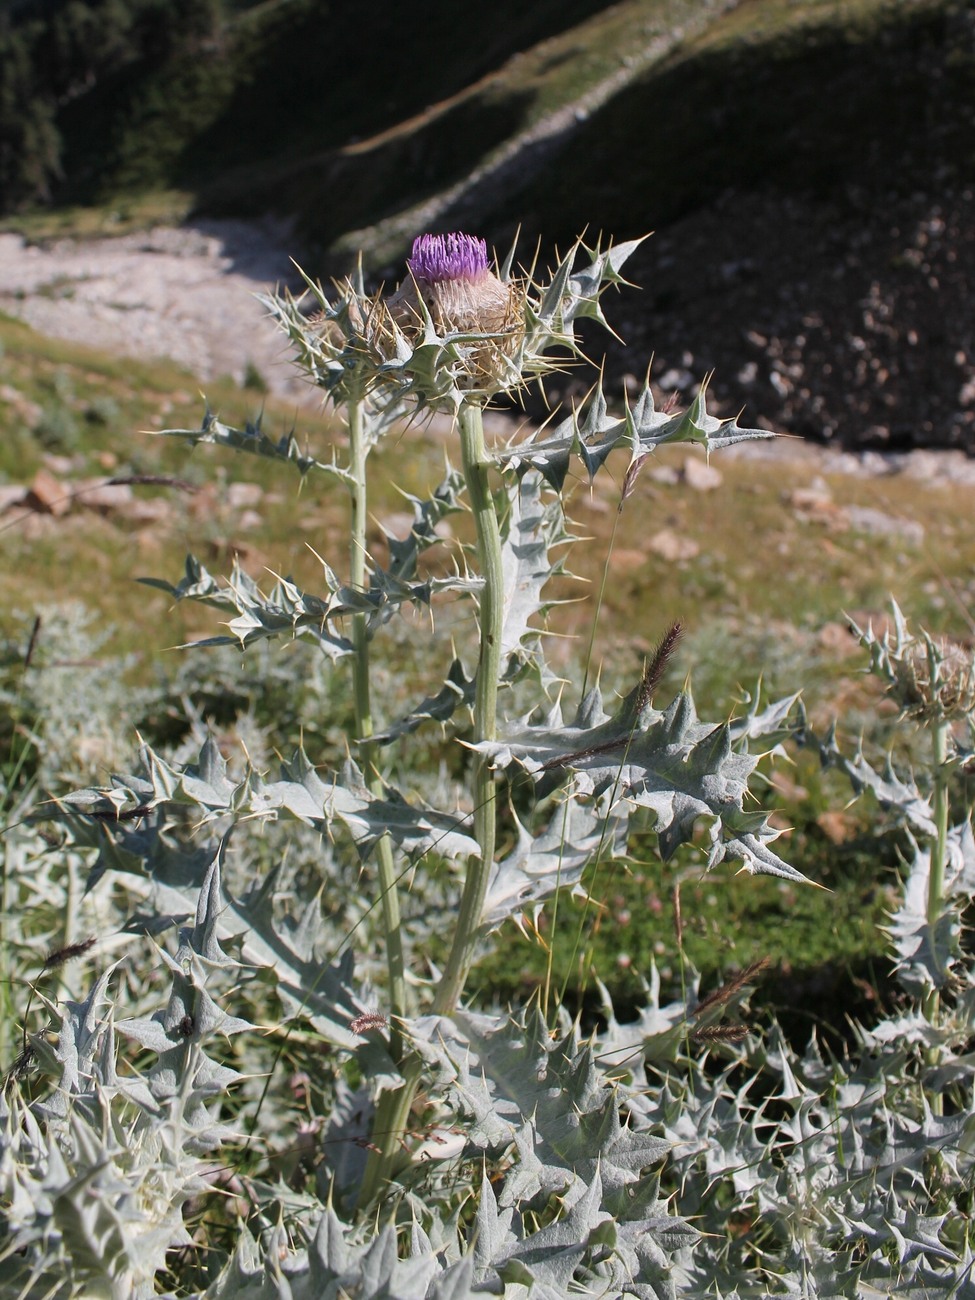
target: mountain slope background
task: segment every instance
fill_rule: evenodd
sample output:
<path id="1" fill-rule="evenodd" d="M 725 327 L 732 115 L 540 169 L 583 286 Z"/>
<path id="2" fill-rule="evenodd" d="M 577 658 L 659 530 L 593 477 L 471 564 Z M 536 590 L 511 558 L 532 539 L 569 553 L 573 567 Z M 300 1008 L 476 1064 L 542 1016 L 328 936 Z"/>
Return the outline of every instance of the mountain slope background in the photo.
<path id="1" fill-rule="evenodd" d="M 626 292 L 612 315 L 630 350 L 610 349 L 608 385 L 622 395 L 634 356 L 655 355 L 653 373 L 662 391 L 689 395 L 693 381 L 714 370 L 711 392 L 721 406 L 803 437 L 891 449 L 950 444 L 975 453 L 975 199 L 975 10 L 960 0 L 582 0 L 458 8 L 447 0 L 354 7 L 322 0 L 172 0 L 9 0 L 0 10 L 0 200 L 8 210 L 39 204 L 112 204 L 148 189 L 179 189 L 199 215 L 281 217 L 291 223 L 296 255 L 323 275 L 343 271 L 360 248 L 375 278 L 395 278 L 414 233 L 467 228 L 505 251 L 519 226 L 525 260 L 586 230 L 624 239 L 654 231 L 628 269 L 643 293 Z M 571 374 L 554 397 L 574 396 Z"/>

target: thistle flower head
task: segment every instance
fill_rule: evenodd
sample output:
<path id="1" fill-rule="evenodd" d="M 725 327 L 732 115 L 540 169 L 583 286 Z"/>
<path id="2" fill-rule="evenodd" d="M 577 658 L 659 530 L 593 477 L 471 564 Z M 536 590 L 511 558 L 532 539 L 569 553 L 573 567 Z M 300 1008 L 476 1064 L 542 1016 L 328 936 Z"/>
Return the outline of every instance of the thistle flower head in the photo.
<path id="1" fill-rule="evenodd" d="M 466 234 L 454 233 L 443 235 L 425 234 L 417 237 L 413 243 L 411 256 L 407 260 L 407 265 L 415 280 L 422 280 L 432 284 L 444 281 L 463 280 L 477 280 L 490 275 L 486 241 Z"/>
<path id="2" fill-rule="evenodd" d="M 429 323 L 440 340 L 452 340 L 444 356 L 452 390 L 485 399 L 516 381 L 517 375 L 510 358 L 517 347 L 520 317 L 517 285 L 501 280 L 489 266 L 486 241 L 465 233 L 452 233 L 441 235 L 425 234 L 415 238 L 407 265 L 410 275 L 386 303 L 392 321 L 414 346 L 424 338 Z"/>
<path id="3" fill-rule="evenodd" d="M 410 274 L 387 304 L 395 322 L 408 333 L 421 332 L 424 324 L 422 302 L 437 333 L 441 335 L 459 333 L 502 333 L 512 325 L 512 285 L 503 283 L 489 267 L 486 241 L 460 232 L 443 235 L 424 234 L 415 239 L 407 264 Z"/>

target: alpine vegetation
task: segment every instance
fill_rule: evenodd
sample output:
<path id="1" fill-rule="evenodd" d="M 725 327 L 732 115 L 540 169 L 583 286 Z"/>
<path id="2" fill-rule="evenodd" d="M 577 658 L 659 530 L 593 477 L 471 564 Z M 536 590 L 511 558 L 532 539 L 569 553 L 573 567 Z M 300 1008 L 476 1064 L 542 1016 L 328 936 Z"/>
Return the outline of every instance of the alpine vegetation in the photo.
<path id="1" fill-rule="evenodd" d="M 397 1298 L 975 1295 L 970 1208 L 975 977 L 961 922 L 975 887 L 975 847 L 963 777 L 974 752 L 972 665 L 896 617 L 894 638 L 860 632 L 872 666 L 904 709 L 905 724 L 928 728 L 930 764 L 919 777 L 846 755 L 834 735 L 814 736 L 796 696 L 706 722 L 687 689 L 658 701 L 665 666 L 680 642 L 679 610 L 664 612 L 671 629 L 629 690 L 607 699 L 586 662 L 581 691 L 560 679 L 547 659 L 546 619 L 572 536 L 561 502 L 567 475 L 620 472 L 619 509 L 637 491 L 645 457 L 666 443 L 698 443 L 705 452 L 769 434 L 708 413 L 704 383 L 688 411 L 656 410 L 649 382 L 621 413 L 612 414 L 598 378 L 587 400 L 544 429 L 494 444 L 485 436 L 484 407 L 568 364 L 585 365 L 578 323 L 605 325 L 604 300 L 637 245 L 573 246 L 548 272 L 490 261 L 484 240 L 459 233 L 419 236 L 395 292 L 367 294 L 361 271 L 334 285 L 266 298 L 304 376 L 320 389 L 346 434 L 330 453 L 205 413 L 201 428 L 166 433 L 284 462 L 347 495 L 348 547 L 323 559 L 315 591 L 281 576 L 266 589 L 238 567 L 222 582 L 192 555 L 180 580 L 153 584 L 223 612 L 223 628 L 204 643 L 260 655 L 304 643 L 323 682 L 348 681 L 353 723 L 345 755 L 299 750 L 275 762 L 226 757 L 205 733 L 193 755 L 142 746 L 138 770 L 25 810 L 5 843 L 4 954 L 28 953 L 32 906 L 75 915 L 80 894 L 100 921 L 92 936 L 67 933 L 39 972 L 20 964 L 11 1007 L 19 1022 L 0 1104 L 1 1262 L 11 1296 L 393 1297 Z M 528 1005 L 507 1013 L 464 997 L 475 958 L 511 925 L 531 932 L 563 892 L 586 893 L 598 862 L 626 857 L 634 830 L 651 826 L 663 858 L 692 847 L 702 863 L 800 882 L 752 788 L 759 761 L 790 746 L 811 746 L 909 835 L 915 852 L 889 933 L 902 994 L 895 1013 L 831 1052 L 815 1038 L 798 1054 L 775 1023 L 750 1026 L 740 1013 L 760 965 L 705 993 L 690 970 L 678 997 L 651 979 L 636 1018 L 620 1021 L 607 995 L 595 1028 L 575 1020 L 549 983 Z M 382 443 L 435 410 L 454 428 L 442 482 L 412 504 L 412 530 L 371 553 L 366 529 Z M 401 627 L 413 636 L 424 615 L 431 679 L 405 708 L 381 696 L 376 645 Z M 410 766 L 422 734 L 442 736 L 454 782 Z M 42 976 L 69 979 L 82 960 L 91 980 L 77 996 L 59 998 Z M 330 700 L 292 682 L 310 724 Z M 448 515 L 464 540 L 434 563 Z"/>

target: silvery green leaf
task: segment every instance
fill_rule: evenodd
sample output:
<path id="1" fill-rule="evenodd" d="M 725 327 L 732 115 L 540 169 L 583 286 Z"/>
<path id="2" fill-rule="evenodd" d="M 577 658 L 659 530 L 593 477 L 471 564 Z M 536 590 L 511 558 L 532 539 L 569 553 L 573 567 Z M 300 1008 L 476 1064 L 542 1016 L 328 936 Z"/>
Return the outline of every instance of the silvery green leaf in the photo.
<path id="1" fill-rule="evenodd" d="M 465 1109 L 470 1108 L 477 1123 L 469 1138 L 491 1147 L 525 1144 L 526 1130 L 534 1133 L 529 1171 L 534 1185 L 530 1194 L 522 1178 L 519 1193 L 523 1198 L 559 1193 L 567 1205 L 575 1204 L 599 1171 L 604 1201 L 614 1214 L 625 1215 L 624 1205 L 641 1184 L 642 1171 L 664 1157 L 670 1145 L 657 1137 L 625 1127 L 620 1116 L 621 1100 L 597 1067 L 589 1047 L 581 1045 L 573 1031 L 554 1044 L 542 1020 L 532 1012 L 524 1022 L 495 1023 L 491 1018 L 466 1014 L 454 1017 L 463 1039 L 443 1045 L 457 1075 L 453 1086 Z M 512 1193 L 506 1186 L 501 1202 L 506 1205 Z"/>
<path id="2" fill-rule="evenodd" d="M 441 1292 L 436 1286 L 443 1268 L 433 1250 L 402 1259 L 397 1255 L 395 1226 L 388 1222 L 377 1232 L 360 1230 L 342 1222 L 331 1207 L 323 1209 L 306 1249 L 295 1249 L 283 1227 L 274 1228 L 259 1245 L 250 1238 L 241 1238 L 233 1258 L 206 1293 L 207 1300 L 342 1300 L 353 1295 L 360 1300 L 438 1300 L 452 1296 L 464 1300 L 470 1295 L 454 1286 Z"/>
<path id="3" fill-rule="evenodd" d="M 915 841 L 914 851 L 900 905 L 893 915 L 887 930 L 893 942 L 899 979 L 906 989 L 917 997 L 923 996 L 927 989 L 943 989 L 947 983 L 959 954 L 960 919 L 956 907 L 950 903 L 940 905 L 937 918 L 930 919 L 928 893 L 931 855 L 929 849 L 920 847 Z"/>
<path id="4" fill-rule="evenodd" d="M 266 434 L 262 427 L 263 413 L 241 430 L 225 424 L 207 408 L 199 430 L 167 429 L 158 431 L 163 436 L 182 438 L 193 446 L 207 442 L 267 458 L 294 464 L 303 478 L 311 469 L 322 471 L 346 483 L 353 482 L 350 473 L 334 463 L 323 463 L 300 451 L 293 429 L 275 441 Z"/>
<path id="5" fill-rule="evenodd" d="M 930 802 L 921 792 L 913 779 L 903 779 L 895 772 L 890 756 L 886 758 L 883 772 L 878 772 L 866 759 L 860 747 L 852 759 L 846 756 L 837 745 L 834 727 L 821 740 L 811 733 L 807 742 L 819 750 L 821 765 L 838 769 L 846 775 L 857 795 L 868 789 L 876 799 L 881 808 L 890 813 L 913 833 L 925 839 L 932 838 L 937 834 Z"/>
<path id="6" fill-rule="evenodd" d="M 603 252 L 596 248 L 590 265 L 580 270 L 574 270 L 568 281 L 568 301 L 563 304 L 562 319 L 565 324 L 586 317 L 597 320 L 605 328 L 609 328 L 601 309 L 600 299 L 607 286 L 627 283 L 619 273 L 622 266 L 645 240 L 642 238 L 612 245 Z"/>
<path id="7" fill-rule="evenodd" d="M 339 584 L 326 565 L 325 574 L 330 589 L 325 599 L 302 592 L 293 582 L 280 577 L 267 596 L 235 561 L 231 577 L 226 585 L 219 585 L 192 556 L 187 558 L 187 576 L 176 586 L 157 579 L 141 579 L 145 583 L 165 591 L 177 600 L 191 598 L 221 609 L 236 611 L 236 616 L 225 623 L 232 635 L 220 635 L 191 643 L 197 647 L 235 644 L 243 648 L 262 640 L 282 635 L 304 635 L 313 639 L 326 655 L 334 659 L 352 652 L 348 639 L 329 631 L 328 621 L 352 613 L 374 613 L 376 606 L 374 599 Z"/>
<path id="8" fill-rule="evenodd" d="M 748 872 L 772 874 L 799 881 L 805 878 L 767 847 L 776 836 L 764 812 L 744 810 L 747 782 L 759 759 L 734 748 L 730 724 L 711 725 L 699 722 L 690 693 L 680 693 L 664 714 L 647 705 L 635 722 L 632 716 L 639 691 L 628 697 L 614 717 L 604 721 L 601 704 L 593 726 L 580 710 L 574 723 L 566 727 L 550 726 L 546 720 L 511 726 L 499 740 L 475 745 L 501 768 L 515 762 L 544 784 L 554 772 L 568 772 L 572 794 L 613 806 L 620 800 L 654 812 L 662 852 L 668 856 L 691 838 L 702 818 L 709 834 L 708 866 L 727 858 L 740 859 Z"/>
<path id="9" fill-rule="evenodd" d="M 444 1273 L 435 1279 L 425 1300 L 475 1300 L 475 1297 L 482 1296 L 483 1292 L 474 1288 L 474 1258 L 469 1254 L 447 1268 Z"/>
<path id="10" fill-rule="evenodd" d="M 529 466 L 539 471 L 558 492 L 562 490 L 572 455 L 579 455 L 590 478 L 594 477 L 614 449 L 620 446 L 629 447 L 633 455 L 645 454 L 666 443 L 699 443 L 707 452 L 745 440 L 772 438 L 774 434 L 766 430 L 742 428 L 735 419 L 721 420 L 709 414 L 706 407 L 706 382 L 686 412 L 674 414 L 656 411 L 648 382 L 633 406 L 621 418 L 610 417 L 601 384 L 594 390 L 580 412 L 576 410 L 550 432 L 542 431 L 525 441 L 498 453 L 498 458 L 516 467 Z"/>
<path id="11" fill-rule="evenodd" d="M 480 852 L 476 840 L 462 828 L 465 819 L 431 811 L 409 803 L 389 786 L 385 797 L 377 798 L 368 791 L 357 768 L 350 761 L 345 764 L 340 777 L 327 784 L 321 780 L 303 752 L 299 750 L 291 764 L 282 764 L 282 780 L 267 784 L 255 777 L 238 804 L 238 810 L 267 815 L 282 809 L 312 825 L 328 826 L 333 821 L 341 822 L 362 854 L 368 854 L 379 839 L 388 834 L 405 853 L 418 856 L 433 851 L 448 855 L 470 855 Z"/>
<path id="12" fill-rule="evenodd" d="M 100 817 L 102 833 L 108 833 L 113 818 L 131 808 L 151 809 L 171 803 L 201 808 L 203 824 L 231 814 L 236 820 L 250 816 L 276 819 L 283 812 L 309 825 L 326 829 L 337 820 L 348 831 L 360 852 L 366 854 L 385 833 L 408 854 L 419 855 L 432 851 L 453 856 L 478 853 L 477 841 L 463 829 L 465 818 L 434 812 L 409 803 L 390 786 L 382 799 L 369 793 L 355 764 L 348 762 L 325 782 L 301 749 L 290 762 L 281 764 L 281 779 L 270 782 L 250 769 L 237 784 L 226 782 L 206 743 L 199 764 L 179 767 L 165 762 L 148 744 L 141 747 L 141 761 L 149 779 L 141 777 L 117 778 L 110 789 L 77 791 L 64 799 L 69 808 Z"/>
<path id="13" fill-rule="evenodd" d="M 517 1239 L 512 1229 L 514 1213 L 511 1208 L 501 1209 L 485 1169 L 482 1173 L 474 1236 L 473 1258 L 476 1275 L 484 1276 L 492 1267 L 494 1260 L 504 1256 Z"/>
<path id="14" fill-rule="evenodd" d="M 462 509 L 463 475 L 455 470 L 449 470 L 445 478 L 427 498 L 423 499 L 405 494 L 413 509 L 413 520 L 409 535 L 402 540 L 384 531 L 390 554 L 389 574 L 401 582 L 410 582 L 416 575 L 418 559 L 425 549 L 440 541 L 436 526 L 445 518 Z"/>
<path id="15" fill-rule="evenodd" d="M 141 583 L 164 591 L 178 600 L 189 598 L 221 608 L 226 607 L 227 599 L 225 591 L 194 555 L 190 554 L 186 556 L 184 577 L 175 586 L 161 579 L 147 578 L 138 579 Z"/>
<path id="16" fill-rule="evenodd" d="M 640 978 L 641 992 L 634 1009 L 636 1015 L 621 1023 L 617 1019 L 609 991 L 601 982 L 597 982 L 602 1020 L 605 1026 L 598 1034 L 596 1041 L 598 1057 L 605 1067 L 619 1072 L 636 1070 L 645 1058 L 649 1063 L 674 1059 L 687 1036 L 687 1027 L 698 998 L 699 974 L 692 966 L 688 966 L 683 982 L 687 992 L 684 1000 L 661 1004 L 661 981 L 658 967 L 652 962 L 649 980 Z"/>
<path id="17" fill-rule="evenodd" d="M 507 509 L 502 520 L 502 562 L 504 578 L 504 614 L 502 638 L 502 660 L 523 652 L 524 641 L 530 638 L 537 639 L 537 629 L 531 627 L 530 620 L 546 610 L 542 597 L 543 589 L 553 576 L 562 571 L 561 562 L 550 560 L 550 549 L 567 540 L 563 513 L 558 502 L 542 503 L 542 478 L 537 473 L 523 475 L 516 490 L 508 498 Z"/>
<path id="18" fill-rule="evenodd" d="M 527 1282 L 533 1295 L 549 1297 L 553 1300 L 567 1295 L 576 1279 L 576 1270 L 589 1250 L 589 1237 L 607 1215 L 601 1208 L 603 1191 L 598 1167 L 589 1185 L 564 1216 L 554 1223 L 523 1236 L 500 1256 L 492 1260 L 492 1269 L 504 1280 Z"/>
<path id="19" fill-rule="evenodd" d="M 805 712 L 800 692 L 769 703 L 760 709 L 761 692 L 758 688 L 748 702 L 748 711 L 730 721 L 730 732 L 734 744 L 739 747 L 749 741 L 761 740 L 766 742 L 766 751 L 777 750 L 787 740 L 804 739 L 806 724 Z"/>
<path id="20" fill-rule="evenodd" d="M 508 919 L 527 911 L 536 918 L 542 903 L 562 888 L 583 893 L 581 882 L 583 871 L 601 855 L 622 854 L 625 850 L 625 819 L 614 814 L 604 815 L 593 806 L 570 800 L 556 808 L 546 829 L 534 836 L 512 814 L 518 836 L 513 847 L 492 866 L 480 924 L 487 930 L 495 929 Z"/>
<path id="21" fill-rule="evenodd" d="M 100 1051 L 103 1037 L 111 1031 L 101 1009 L 109 1004 L 108 983 L 115 969 L 114 964 L 100 975 L 83 1002 L 65 1001 L 61 1007 L 49 1005 L 55 1017 L 60 1023 L 57 1042 L 53 1049 L 53 1055 L 60 1072 L 58 1087 L 48 1100 L 38 1107 L 38 1112 L 49 1118 L 65 1119 L 74 1098 L 92 1090 L 94 1081 L 93 1065 Z"/>
<path id="22" fill-rule="evenodd" d="M 445 683 L 435 695 L 425 698 L 408 713 L 384 729 L 375 733 L 371 738 L 375 743 L 385 744 L 413 732 L 429 721 L 443 723 L 449 720 L 457 709 L 473 705 L 475 693 L 475 679 L 468 677 L 460 660 L 455 658 L 450 665 Z"/>
<path id="23" fill-rule="evenodd" d="M 228 911 L 243 928 L 246 939 L 241 953 L 245 959 L 274 972 L 276 993 L 282 1004 L 282 1022 L 305 1016 L 323 1038 L 337 1048 L 354 1053 L 362 1051 L 368 1055 L 375 1047 L 354 1036 L 349 1025 L 358 1016 L 374 1008 L 355 986 L 353 953 L 349 948 L 337 958 L 328 955 L 328 938 L 321 917 L 321 909 L 317 899 L 310 900 L 301 914 L 276 918 L 268 901 L 273 888 L 273 877 L 240 900 L 229 900 Z M 380 1063 L 386 1072 L 393 1073 L 388 1057 Z"/>

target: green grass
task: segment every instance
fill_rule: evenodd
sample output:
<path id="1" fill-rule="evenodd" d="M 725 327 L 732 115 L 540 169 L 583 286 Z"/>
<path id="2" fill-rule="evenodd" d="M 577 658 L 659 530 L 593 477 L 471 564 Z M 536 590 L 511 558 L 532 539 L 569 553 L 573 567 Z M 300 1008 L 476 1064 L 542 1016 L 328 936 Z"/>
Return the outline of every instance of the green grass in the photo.
<path id="1" fill-rule="evenodd" d="M 120 236 L 147 229 L 157 225 L 177 225 L 185 219 L 191 209 L 193 201 L 189 193 L 176 190 L 152 188 L 129 193 L 121 192 L 100 204 L 70 205 L 54 208 L 37 208 L 0 217 L 0 232 L 21 234 L 30 242 L 41 243 L 62 238 L 84 239 Z"/>

